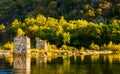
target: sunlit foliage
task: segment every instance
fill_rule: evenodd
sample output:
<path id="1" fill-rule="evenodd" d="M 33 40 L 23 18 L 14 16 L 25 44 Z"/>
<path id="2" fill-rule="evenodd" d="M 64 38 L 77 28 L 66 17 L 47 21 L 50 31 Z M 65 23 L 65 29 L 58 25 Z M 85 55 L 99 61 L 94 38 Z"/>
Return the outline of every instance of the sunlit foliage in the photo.
<path id="1" fill-rule="evenodd" d="M 43 15 L 40 14 L 35 17 L 28 17 L 22 22 L 18 20 L 14 20 L 12 24 L 11 29 L 13 32 L 14 33 L 19 36 L 24 35 L 24 34 L 30 37 L 33 42 L 35 42 L 35 38 L 38 37 L 41 39 L 44 39 L 49 40 L 47 41 L 51 43 L 49 44 L 54 44 L 61 48 L 62 45 L 73 46 L 79 48 L 83 47 L 88 48 L 89 48 L 89 45 L 91 49 L 99 50 L 100 49 L 99 44 L 100 46 L 103 45 L 105 42 L 106 44 L 109 43 L 111 41 L 113 41 L 115 43 L 119 43 L 120 41 L 120 21 L 115 19 L 111 19 L 111 22 L 108 24 L 102 23 L 102 22 L 98 24 L 97 23 L 89 22 L 85 20 L 79 20 L 81 19 L 75 20 L 66 21 L 63 16 L 59 19 L 56 19 L 52 17 L 46 17 Z M 91 43 L 95 43 L 96 44 L 91 44 Z"/>
<path id="2" fill-rule="evenodd" d="M 99 45 L 93 43 L 90 45 L 90 49 L 93 50 L 100 50 L 100 49 Z"/>
<path id="3" fill-rule="evenodd" d="M 13 42 L 8 42 L 4 44 L 3 47 L 4 50 L 8 50 L 13 51 Z"/>
<path id="4" fill-rule="evenodd" d="M 101 50 L 110 50 L 115 51 L 120 50 L 120 44 L 116 44 L 111 41 L 110 40 L 109 44 L 104 44 L 101 48 Z"/>
<path id="5" fill-rule="evenodd" d="M 17 32 L 17 36 L 23 36 L 25 34 L 23 30 L 20 28 L 18 28 Z"/>
<path id="6" fill-rule="evenodd" d="M 5 28 L 6 27 L 2 24 L 1 26 L 0 24 L 0 30 L 4 30 Z"/>

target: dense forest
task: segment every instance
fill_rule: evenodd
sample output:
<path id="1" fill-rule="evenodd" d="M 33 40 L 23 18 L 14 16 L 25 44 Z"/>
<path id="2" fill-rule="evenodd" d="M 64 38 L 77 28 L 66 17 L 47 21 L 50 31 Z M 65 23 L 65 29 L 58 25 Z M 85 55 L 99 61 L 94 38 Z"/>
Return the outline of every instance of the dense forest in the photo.
<path id="1" fill-rule="evenodd" d="M 50 16 L 49 17 L 59 18 L 60 16 L 64 16 L 66 20 L 85 19 L 83 20 L 98 22 L 105 22 L 112 18 L 116 19 L 120 19 L 120 0 L 1 0 L 0 3 L 0 23 L 4 23 L 7 24 L 11 23 L 14 19 L 17 19 L 22 20 L 27 17 L 33 16 L 33 17 L 39 14 L 42 14 L 46 16 L 46 17 Z M 101 21 L 98 20 L 101 19 Z"/>
<path id="2" fill-rule="evenodd" d="M 38 37 L 41 39 L 47 40 L 50 44 L 54 44 L 61 48 L 62 45 L 73 46 L 79 48 L 84 47 L 89 48 L 92 42 L 93 43 L 100 45 L 107 44 L 111 41 L 116 44 L 120 43 L 120 0 L 1 0 L 0 3 L 0 45 L 2 45 L 9 42 L 12 42 L 14 37 L 17 35 L 25 35 L 31 38 L 32 44 L 34 48 L 35 38 Z"/>

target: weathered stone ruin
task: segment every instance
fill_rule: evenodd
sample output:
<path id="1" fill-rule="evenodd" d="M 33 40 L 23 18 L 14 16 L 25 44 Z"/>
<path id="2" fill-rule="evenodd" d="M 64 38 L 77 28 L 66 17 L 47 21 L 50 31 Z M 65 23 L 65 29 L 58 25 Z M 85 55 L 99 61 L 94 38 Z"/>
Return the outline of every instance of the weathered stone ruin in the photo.
<path id="1" fill-rule="evenodd" d="M 47 41 L 43 40 L 38 40 L 40 39 L 36 40 L 36 48 L 38 49 L 42 49 L 47 50 Z"/>
<path id="2" fill-rule="evenodd" d="M 26 55 L 30 54 L 30 39 L 26 36 L 18 36 L 14 38 L 14 49 L 13 53 L 17 55 Z"/>

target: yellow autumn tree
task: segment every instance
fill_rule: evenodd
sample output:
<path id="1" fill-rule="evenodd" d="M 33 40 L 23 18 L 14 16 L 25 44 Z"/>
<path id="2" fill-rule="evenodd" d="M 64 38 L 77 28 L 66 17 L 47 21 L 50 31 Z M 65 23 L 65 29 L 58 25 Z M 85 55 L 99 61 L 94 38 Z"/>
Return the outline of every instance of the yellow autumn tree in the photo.
<path id="1" fill-rule="evenodd" d="M 0 30 L 4 30 L 5 28 L 6 27 L 2 24 L 1 26 L 0 24 Z"/>
<path id="2" fill-rule="evenodd" d="M 22 36 L 26 33 L 20 28 L 18 28 L 17 31 L 17 36 Z"/>

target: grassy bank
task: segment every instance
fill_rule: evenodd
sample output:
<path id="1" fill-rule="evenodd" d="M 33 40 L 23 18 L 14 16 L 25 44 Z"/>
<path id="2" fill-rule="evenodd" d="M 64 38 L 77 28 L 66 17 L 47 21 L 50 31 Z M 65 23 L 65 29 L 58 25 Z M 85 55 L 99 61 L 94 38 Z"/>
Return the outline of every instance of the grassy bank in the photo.
<path id="1" fill-rule="evenodd" d="M 57 46 L 52 44 L 48 44 L 48 50 L 46 51 L 51 52 L 64 51 L 80 51 L 91 50 L 95 50 L 99 51 L 104 50 L 117 51 L 119 51 L 120 49 L 120 44 L 116 44 L 111 41 L 107 44 L 104 44 L 100 46 L 98 44 L 92 43 L 91 44 L 89 47 L 90 48 L 80 47 L 82 48 L 71 47 L 73 46 L 62 45 L 62 46 L 58 48 Z M 0 46 L 0 50 L 10 50 L 8 51 L 13 52 L 13 46 L 14 48 L 13 43 L 14 42 L 9 42 L 5 43 L 5 44 Z M 40 51 L 34 48 L 30 50 L 33 52 L 42 52 L 45 50 L 42 50 Z"/>
<path id="2" fill-rule="evenodd" d="M 49 44 L 48 46 L 48 50 L 44 50 L 34 49 L 36 48 L 31 49 L 31 55 L 35 57 L 40 56 L 47 57 L 45 56 L 50 57 L 64 56 L 68 56 L 75 55 L 73 56 L 86 55 L 91 55 L 100 54 L 104 54 L 119 53 L 120 51 L 120 44 L 116 44 L 111 41 L 107 44 L 103 44 L 105 45 L 100 46 L 96 44 L 92 43 L 91 44 L 89 47 L 89 49 L 84 47 L 81 47 L 79 50 L 78 48 L 65 45 L 63 45 L 59 48 L 56 47 L 58 46 L 52 45 Z M 1 45 L 0 55 L 2 55 L 7 56 L 13 52 L 13 43 L 11 42 L 9 42 L 7 43 L 2 46 Z"/>

